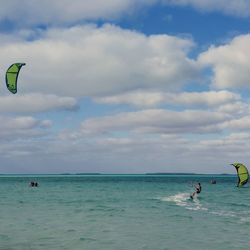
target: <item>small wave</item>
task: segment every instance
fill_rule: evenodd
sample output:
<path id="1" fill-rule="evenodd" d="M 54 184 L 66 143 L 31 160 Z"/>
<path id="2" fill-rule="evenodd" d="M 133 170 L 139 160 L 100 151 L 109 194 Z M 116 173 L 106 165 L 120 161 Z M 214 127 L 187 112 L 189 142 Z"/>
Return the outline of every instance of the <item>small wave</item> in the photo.
<path id="1" fill-rule="evenodd" d="M 175 214 L 169 217 L 178 218 L 190 219 L 190 220 L 194 218 L 191 216 L 180 214 Z"/>
<path id="2" fill-rule="evenodd" d="M 3 240 L 9 240 L 10 238 L 8 235 L 0 234 L 0 239 Z"/>
<path id="3" fill-rule="evenodd" d="M 81 241 L 92 242 L 97 240 L 95 238 L 83 237 L 82 237 L 79 239 Z"/>
<path id="4" fill-rule="evenodd" d="M 67 232 L 70 233 L 72 232 L 73 233 L 77 231 L 74 229 L 68 229 Z"/>
<path id="5" fill-rule="evenodd" d="M 246 218 L 241 218 L 240 221 L 242 223 L 250 223 L 250 217 L 244 217 Z"/>
<path id="6" fill-rule="evenodd" d="M 231 206 L 237 207 L 241 207 L 242 209 L 242 207 L 249 208 L 250 206 L 248 204 L 242 203 L 234 203 L 232 202 L 228 204 Z"/>
<path id="7" fill-rule="evenodd" d="M 247 211 L 241 211 L 242 214 L 246 215 L 250 214 L 250 210 L 245 210 Z"/>
<path id="8" fill-rule="evenodd" d="M 227 217 L 236 217 L 237 215 L 235 212 L 231 211 L 226 211 L 223 210 L 219 211 L 211 211 L 210 213 L 215 215 Z"/>
<path id="9" fill-rule="evenodd" d="M 211 211 L 210 213 L 214 215 L 225 217 L 231 218 L 235 218 L 242 223 L 250 223 L 250 219 L 249 214 L 250 216 L 250 212 L 249 210 L 245 211 L 237 211 L 239 212 L 233 211 L 228 211 L 222 210 L 220 211 Z"/>
<path id="10" fill-rule="evenodd" d="M 83 202 L 88 203 L 94 203 L 98 202 L 98 200 L 90 199 L 88 199 Z"/>

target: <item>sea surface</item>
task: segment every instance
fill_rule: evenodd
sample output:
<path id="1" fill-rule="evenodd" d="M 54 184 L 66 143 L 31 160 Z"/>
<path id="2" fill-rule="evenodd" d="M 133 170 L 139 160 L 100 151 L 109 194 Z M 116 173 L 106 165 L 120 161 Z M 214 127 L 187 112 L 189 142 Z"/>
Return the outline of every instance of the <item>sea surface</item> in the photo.
<path id="1" fill-rule="evenodd" d="M 2 176 L 0 178 L 0 250 L 76 250 L 143 250 L 214 249 L 250 249 L 250 185 L 243 188 L 236 188 L 237 176 L 184 175 L 100 175 L 24 176 Z M 192 201 L 189 197 L 194 189 L 193 184 L 199 181 L 202 185 L 202 193 Z M 28 187 L 31 180 L 39 182 L 39 187 Z M 215 186 L 210 183 L 213 178 L 218 182 Z"/>

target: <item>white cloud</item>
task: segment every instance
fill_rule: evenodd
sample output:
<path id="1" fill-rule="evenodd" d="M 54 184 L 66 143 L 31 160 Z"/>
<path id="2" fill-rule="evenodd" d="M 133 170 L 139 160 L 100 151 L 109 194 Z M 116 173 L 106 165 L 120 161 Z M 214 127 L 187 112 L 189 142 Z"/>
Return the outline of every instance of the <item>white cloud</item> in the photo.
<path id="1" fill-rule="evenodd" d="M 227 103 L 218 107 L 217 111 L 220 112 L 225 113 L 238 115 L 242 115 L 249 114 L 250 109 L 250 105 L 247 103 L 242 102 L 238 101 L 239 102 Z"/>
<path id="2" fill-rule="evenodd" d="M 235 119 L 228 121 L 223 124 L 223 128 L 224 126 L 226 130 L 228 127 L 229 129 L 239 131 L 249 131 L 250 129 L 250 119 L 249 114 L 248 116 L 244 116 L 237 119 Z"/>
<path id="3" fill-rule="evenodd" d="M 218 159 L 223 156 L 226 156 L 228 159 L 228 163 L 232 163 L 240 159 L 244 162 L 248 162 L 247 155 L 250 148 L 250 139 L 249 134 L 236 132 L 238 133 L 233 133 L 223 137 L 215 139 L 210 139 L 202 140 L 197 144 L 197 148 L 200 152 L 204 151 L 203 152 L 207 151 L 210 155 L 215 154 L 213 155 L 218 154 Z"/>
<path id="4" fill-rule="evenodd" d="M 199 56 L 199 62 L 204 65 L 211 65 L 214 74 L 212 83 L 214 87 L 219 89 L 230 88 L 250 87 L 250 77 L 249 73 L 250 63 L 249 59 L 250 55 L 250 49 L 249 45 L 250 41 L 250 35 L 243 35 L 236 37 L 228 44 L 216 47 L 212 47 L 207 51 L 203 53 Z"/>
<path id="5" fill-rule="evenodd" d="M 250 140 L 250 134 L 248 133 L 233 133 L 229 135 L 226 137 L 227 140 L 232 142 L 233 143 L 237 142 L 238 140 L 238 142 L 244 140 Z"/>
<path id="6" fill-rule="evenodd" d="M 181 6 L 190 6 L 202 11 L 209 12 L 217 11 L 218 12 L 223 12 L 223 13 L 235 16 L 246 17 L 250 16 L 250 2 L 247 0 L 162 0 L 162 2 L 167 4 Z"/>
<path id="7" fill-rule="evenodd" d="M 4 140 L 8 139 L 9 140 L 16 140 L 23 139 L 28 140 L 28 138 L 34 138 L 46 135 L 47 133 L 46 129 L 50 127 L 52 125 L 51 121 L 47 120 L 38 120 L 32 117 L 28 116 L 14 117 L 0 116 L 0 140 L 4 139 Z"/>
<path id="8" fill-rule="evenodd" d="M 20 172 L 20 168 L 24 171 L 32 168 L 32 172 L 44 172 L 48 173 L 59 172 L 94 172 L 139 173 L 163 171 L 171 171 L 172 165 L 171 168 L 166 167 L 166 159 L 169 165 L 173 160 L 175 154 L 182 155 L 187 146 L 187 141 L 181 138 L 174 136 L 169 136 L 153 138 L 141 137 L 138 135 L 132 138 L 116 138 L 110 137 L 86 138 L 83 140 L 74 141 L 65 139 L 63 141 L 59 140 L 46 140 L 42 141 L 38 144 L 34 141 L 15 142 L 15 147 L 12 142 L 1 143 L 0 148 L 0 154 L 2 165 L 1 172 Z M 36 158 L 36 164 L 29 158 Z M 12 168 L 7 168 L 6 165 L 12 165 Z M 179 167 L 176 167 L 176 172 Z M 154 167 L 152 170 L 152 163 Z M 182 164 L 180 166 L 186 166 Z"/>
<path id="9" fill-rule="evenodd" d="M 197 78 L 199 71 L 197 64 L 186 55 L 194 44 L 191 40 L 178 38 L 173 36 L 163 35 L 154 35 L 148 36 L 134 31 L 124 30 L 118 27 L 109 25 L 106 25 L 100 28 L 93 26 L 84 26 L 67 29 L 54 29 L 44 33 L 41 39 L 29 42 L 25 41 L 0 45 L 0 65 L 5 68 L 14 61 L 26 62 L 26 66 L 22 68 L 19 79 L 19 93 L 28 92 L 35 92 L 50 93 L 67 96 L 80 96 L 114 94 L 140 88 L 149 88 L 176 89 L 189 81 Z"/>
<path id="10" fill-rule="evenodd" d="M 198 135 L 191 138 L 185 138 L 184 135 L 150 135 L 134 133 L 124 136 L 114 136 L 109 135 L 101 136 L 95 136 L 91 135 L 83 138 L 79 137 L 75 140 L 66 137 L 53 140 L 45 140 L 38 145 L 34 142 L 26 143 L 22 146 L 17 142 L 14 152 L 6 152 L 4 151 L 12 146 L 0 144 L 0 154 L 15 156 L 12 160 L 19 159 L 20 163 L 16 169 L 20 168 L 20 165 L 32 165 L 27 156 L 31 155 L 37 159 L 36 163 L 43 166 L 42 171 L 47 172 L 65 172 L 85 172 L 89 171 L 94 172 L 138 173 L 153 172 L 185 172 L 187 171 L 205 173 L 212 172 L 220 172 L 233 173 L 234 169 L 228 168 L 230 163 L 234 162 L 237 159 L 241 159 L 244 163 L 248 164 L 247 153 L 250 148 L 250 143 L 249 136 L 239 133 L 226 136 L 217 136 L 204 139 Z M 42 170 L 34 166 L 33 171 L 36 169 Z"/>
<path id="11" fill-rule="evenodd" d="M 203 116 L 197 112 L 191 112 L 187 111 L 182 118 L 182 112 L 173 119 L 169 121 L 168 130 L 171 134 L 154 134 L 142 133 L 142 125 L 156 127 L 153 133 L 157 132 L 156 123 L 149 121 L 153 118 L 153 114 L 144 119 L 144 123 L 140 125 L 141 111 L 132 117 L 128 116 L 123 121 L 119 121 L 120 117 L 118 115 L 114 117 L 112 121 L 115 125 L 107 125 L 107 116 L 103 119 L 92 119 L 87 123 L 82 123 L 82 131 L 78 132 L 78 136 L 74 138 L 67 136 L 67 132 L 63 132 L 60 136 L 56 138 L 52 135 L 44 140 L 35 141 L 34 137 L 40 134 L 34 134 L 31 136 L 30 131 L 39 131 L 41 122 L 28 118 L 26 126 L 24 121 L 20 122 L 11 121 L 15 126 L 14 131 L 18 131 L 17 128 L 23 129 L 23 133 L 5 137 L 9 140 L 2 140 L 0 147 L 0 155 L 2 166 L 1 171 L 12 172 L 28 171 L 49 173 L 54 172 L 104 172 L 129 173 L 162 172 L 186 172 L 186 171 L 203 173 L 214 172 L 224 172 L 229 173 L 235 170 L 226 165 L 238 159 L 248 164 L 247 153 L 250 149 L 250 136 L 246 133 L 236 133 L 225 136 L 222 134 L 208 137 L 198 134 L 188 137 L 183 133 L 178 135 L 174 133 L 173 127 L 177 126 L 177 133 L 184 131 L 189 132 L 189 127 L 193 127 L 192 131 L 199 131 L 199 126 L 208 127 L 212 125 L 218 126 L 224 119 L 217 114 L 210 113 Z M 111 133 L 103 134 L 82 134 L 88 129 L 92 133 L 112 131 Z M 129 133 L 124 133 L 112 134 L 113 130 L 117 132 L 120 128 L 129 130 Z M 164 127 L 166 116 L 160 119 L 159 127 Z M 164 111 L 158 111 L 154 112 L 158 115 L 164 115 Z M 100 127 L 104 126 L 104 129 L 97 127 L 101 121 Z M 11 164 L 13 168 L 6 168 Z M 1 132 L 6 128 L 0 128 Z M 33 160 L 36 157 L 36 165 Z M 125 121 L 125 126 L 121 125 Z"/>
<path id="12" fill-rule="evenodd" d="M 123 14 L 128 14 L 135 10 L 138 6 L 146 6 L 158 1 L 156 0 L 104 0 L 64 0 L 45 0 L 41 1 L 37 0 L 22 0 L 22 4 L 17 0 L 9 0 L 8 2 L 1 0 L 0 19 L 15 22 L 20 26 L 28 25 L 47 24 L 57 25 L 64 24 L 70 24 L 85 20 L 108 19 L 116 18 Z"/>
<path id="13" fill-rule="evenodd" d="M 31 113 L 38 112 L 42 112 L 54 110 L 75 110 L 77 107 L 77 102 L 74 98 L 68 97 L 59 97 L 55 95 L 45 95 L 37 93 L 31 93 L 33 94 L 17 95 L 0 96 L 0 112 L 33 112 Z"/>
<path id="14" fill-rule="evenodd" d="M 194 111 L 190 110 L 179 112 L 165 110 L 159 109 L 151 109 L 153 110 L 136 111 L 138 112 L 121 113 L 113 116 L 109 116 L 94 118 L 89 119 L 83 122 L 81 126 L 81 130 L 82 134 L 99 133 L 104 133 L 109 132 L 109 133 L 125 131 L 144 133 L 211 133 L 217 131 L 220 125 L 224 122 L 230 119 L 230 116 L 222 113 L 205 111 Z"/>
<path id="15" fill-rule="evenodd" d="M 66 25 L 88 20 L 97 20 L 101 19 L 108 20 L 119 18 L 122 16 L 127 16 L 148 6 L 152 6 L 154 4 L 165 4 L 177 6 L 190 6 L 202 11 L 216 11 L 231 15 L 246 17 L 250 15 L 250 3 L 246 0 L 165 0 L 86 0 L 45 0 L 41 1 L 37 0 L 22 0 L 22 4 L 17 0 L 9 0 L 7 1 L 1 0 L 0 21 L 6 21 L 13 23 L 17 26 L 25 27 L 37 25 Z"/>
<path id="16" fill-rule="evenodd" d="M 199 108 L 200 106 L 214 107 L 228 104 L 233 105 L 232 102 L 234 103 L 241 98 L 239 95 L 228 91 L 220 91 L 198 92 L 189 92 L 175 93 L 155 92 L 136 91 L 113 96 L 101 97 L 93 99 L 98 103 L 111 104 L 128 104 L 140 107 L 153 107 L 157 106 L 161 104 L 184 105 L 186 107 L 191 106 L 195 106 Z"/>

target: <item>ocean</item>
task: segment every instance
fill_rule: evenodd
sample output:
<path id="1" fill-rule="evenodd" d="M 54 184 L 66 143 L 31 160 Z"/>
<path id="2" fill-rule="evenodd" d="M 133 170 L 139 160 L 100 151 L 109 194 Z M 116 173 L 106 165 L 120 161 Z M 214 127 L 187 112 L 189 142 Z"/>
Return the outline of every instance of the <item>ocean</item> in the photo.
<path id="1" fill-rule="evenodd" d="M 143 250 L 214 249 L 250 249 L 249 237 L 250 233 L 250 187 L 236 188 L 237 176 L 187 175 L 93 175 L 9 176 L 1 175 L 0 180 L 0 250 L 90 250 Z M 194 189 L 193 184 L 201 181 L 202 191 L 198 198 L 191 201 L 189 197 Z M 39 182 L 39 187 L 28 187 L 31 180 Z M 218 183 L 213 185 L 209 182 L 214 178 Z"/>

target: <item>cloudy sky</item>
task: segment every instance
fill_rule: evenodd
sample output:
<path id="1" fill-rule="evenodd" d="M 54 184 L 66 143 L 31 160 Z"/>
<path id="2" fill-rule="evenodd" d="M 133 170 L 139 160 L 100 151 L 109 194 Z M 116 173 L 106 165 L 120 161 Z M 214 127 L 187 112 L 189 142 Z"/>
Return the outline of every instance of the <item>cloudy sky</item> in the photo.
<path id="1" fill-rule="evenodd" d="M 0 96 L 0 173 L 77 173 L 82 172 L 119 173 L 178 172 L 214 173 L 235 173 L 229 163 L 240 162 L 250 165 L 250 26 L 250 1 L 244 0 L 55 0 L 22 0 L 22 5 L 19 0 L 0 1 L 0 74 L 1 79 Z M 14 95 L 7 90 L 5 84 L 5 70 L 14 62 L 26 62 L 19 75 L 18 93 Z"/>

